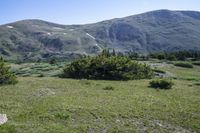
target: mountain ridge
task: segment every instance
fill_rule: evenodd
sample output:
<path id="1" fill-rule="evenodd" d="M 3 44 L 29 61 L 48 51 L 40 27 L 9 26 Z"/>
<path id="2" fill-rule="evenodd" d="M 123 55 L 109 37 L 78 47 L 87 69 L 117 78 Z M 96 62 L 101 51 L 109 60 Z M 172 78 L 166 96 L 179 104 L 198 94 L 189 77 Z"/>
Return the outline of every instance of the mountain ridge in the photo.
<path id="1" fill-rule="evenodd" d="M 28 59 L 35 60 L 55 57 L 62 58 L 70 58 L 75 57 L 78 55 L 91 55 L 99 53 L 103 48 L 114 49 L 119 52 L 125 52 L 132 51 L 141 53 L 145 53 L 163 51 L 193 50 L 200 50 L 200 12 L 196 11 L 179 11 L 161 10 L 157 10 L 136 15 L 112 19 L 90 24 L 80 25 L 68 25 L 58 24 L 37 19 L 32 19 L 22 20 L 8 24 L 0 25 L 0 55 L 6 58 L 15 60 L 20 59 Z"/>

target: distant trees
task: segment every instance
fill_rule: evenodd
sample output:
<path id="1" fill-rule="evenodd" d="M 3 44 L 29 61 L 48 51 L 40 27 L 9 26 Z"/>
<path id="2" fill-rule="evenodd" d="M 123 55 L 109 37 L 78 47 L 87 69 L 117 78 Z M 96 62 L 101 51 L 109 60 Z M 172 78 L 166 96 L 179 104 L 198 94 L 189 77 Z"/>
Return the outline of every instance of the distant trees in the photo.
<path id="1" fill-rule="evenodd" d="M 193 60 L 199 60 L 200 58 L 200 51 L 178 51 L 176 52 L 161 52 L 153 53 L 149 54 L 150 58 L 162 59 L 169 60 L 173 61 L 178 60 L 184 61 L 185 60 L 188 58 L 191 58 Z"/>
<path id="2" fill-rule="evenodd" d="M 128 52 L 127 56 L 131 59 L 135 59 L 135 60 L 139 58 L 141 56 L 137 53 L 133 52 Z"/>
<path id="3" fill-rule="evenodd" d="M 150 66 L 133 61 L 129 58 L 125 56 L 120 56 L 116 55 L 115 51 L 111 52 L 111 53 L 107 50 L 103 50 L 101 54 L 97 56 L 93 57 L 84 57 L 73 62 L 65 67 L 64 70 L 63 77 L 73 78 L 82 79 L 82 78 L 89 79 L 95 79 L 114 80 L 124 80 L 139 79 L 143 79 L 150 78 L 153 76 L 153 72 L 150 67 Z"/>
<path id="4" fill-rule="evenodd" d="M 126 56 L 132 60 L 145 61 L 149 60 L 149 56 L 148 55 L 140 54 L 136 52 L 132 51 L 130 51 L 125 54 L 122 55 L 125 56 Z"/>
<path id="5" fill-rule="evenodd" d="M 10 67 L 6 66 L 2 57 L 0 59 L 0 85 L 9 84 L 16 84 L 17 83 L 17 79 L 15 75 L 11 72 L 10 71 Z"/>
<path id="6" fill-rule="evenodd" d="M 133 60 L 145 61 L 151 59 L 149 58 L 153 58 L 161 60 L 178 61 L 184 61 L 189 59 L 194 61 L 196 60 L 200 60 L 200 51 L 182 51 L 166 52 L 168 51 L 162 52 L 155 52 L 148 54 L 144 54 L 138 53 L 134 51 L 130 51 L 125 53 L 119 53 L 121 52 L 116 53 L 113 49 L 113 54 L 116 55 L 121 56 L 125 56 Z M 108 55 L 108 50 L 103 52 L 105 52 L 106 55 L 106 51 Z"/>
<path id="7" fill-rule="evenodd" d="M 51 58 L 53 59 L 50 59 L 49 64 L 53 64 L 52 65 L 57 63 L 57 60 L 55 58 Z"/>

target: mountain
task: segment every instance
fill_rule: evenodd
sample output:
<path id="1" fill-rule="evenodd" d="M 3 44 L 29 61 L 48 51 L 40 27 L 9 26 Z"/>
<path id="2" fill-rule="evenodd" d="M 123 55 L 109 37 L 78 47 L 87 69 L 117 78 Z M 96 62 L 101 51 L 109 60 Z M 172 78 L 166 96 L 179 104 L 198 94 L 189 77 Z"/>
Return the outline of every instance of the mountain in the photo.
<path id="1" fill-rule="evenodd" d="M 117 18 L 92 24 L 80 25 L 62 25 L 39 20 L 24 20 L 0 26 L 0 53 L 4 58 L 16 60 L 17 59 L 29 59 L 33 60 L 50 58 L 54 57 L 65 58 L 74 58 L 82 54 L 89 55 L 95 54 L 99 52 L 104 48 L 115 49 L 116 51 L 123 52 L 133 51 L 143 53 L 162 51 L 194 50 L 200 51 L 200 12 L 194 11 L 180 11 L 158 10 L 137 15 L 130 16 L 123 18 Z"/>

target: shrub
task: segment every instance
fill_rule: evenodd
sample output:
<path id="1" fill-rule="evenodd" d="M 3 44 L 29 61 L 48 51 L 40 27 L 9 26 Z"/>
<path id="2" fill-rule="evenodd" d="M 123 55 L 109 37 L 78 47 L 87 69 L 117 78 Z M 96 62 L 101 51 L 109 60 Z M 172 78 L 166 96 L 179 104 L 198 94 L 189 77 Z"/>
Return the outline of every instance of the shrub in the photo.
<path id="1" fill-rule="evenodd" d="M 173 65 L 180 67 L 189 68 L 193 68 L 193 65 L 189 63 L 183 62 L 178 62 L 180 63 L 176 63 Z"/>
<path id="2" fill-rule="evenodd" d="M 150 67 L 150 66 L 133 61 L 127 57 L 121 56 L 110 56 L 98 55 L 100 56 L 92 57 L 85 57 L 77 60 L 68 65 L 64 68 L 64 72 L 62 76 L 63 77 L 81 79 L 95 79 L 114 80 L 123 80 L 138 79 L 142 79 L 151 78 L 153 75 L 153 73 Z"/>
<path id="3" fill-rule="evenodd" d="M 104 90 L 114 90 L 114 87 L 110 86 L 107 86 L 102 89 Z"/>
<path id="4" fill-rule="evenodd" d="M 52 58 L 49 62 L 49 64 L 53 64 L 52 65 L 57 63 L 57 60 L 54 58 Z"/>
<path id="5" fill-rule="evenodd" d="M 46 76 L 42 73 L 37 76 L 39 77 L 44 77 Z"/>
<path id="6" fill-rule="evenodd" d="M 200 83 L 195 83 L 196 86 L 200 86 Z"/>
<path id="7" fill-rule="evenodd" d="M 158 69 L 154 69 L 153 71 L 157 73 L 160 73 L 165 74 L 166 72 L 162 70 Z"/>
<path id="8" fill-rule="evenodd" d="M 194 62 L 191 64 L 200 66 L 200 62 Z"/>
<path id="9" fill-rule="evenodd" d="M 15 75 L 11 72 L 10 71 L 10 67 L 6 66 L 2 58 L 0 60 L 0 85 L 9 84 L 16 84 L 17 83 L 17 79 Z"/>
<path id="10" fill-rule="evenodd" d="M 158 79 L 150 81 L 149 85 L 150 83 L 150 87 L 154 88 L 167 89 L 171 89 L 173 85 L 173 82 L 171 80 L 162 79 Z"/>

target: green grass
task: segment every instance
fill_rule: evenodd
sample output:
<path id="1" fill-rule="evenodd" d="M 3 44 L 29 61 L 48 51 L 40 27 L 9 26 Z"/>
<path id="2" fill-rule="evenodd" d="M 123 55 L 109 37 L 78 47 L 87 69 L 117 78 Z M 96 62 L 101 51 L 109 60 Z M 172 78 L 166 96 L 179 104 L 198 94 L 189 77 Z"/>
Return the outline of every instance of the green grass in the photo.
<path id="1" fill-rule="evenodd" d="M 50 77 L 40 78 L 29 77 L 25 78 L 21 77 L 17 85 L 5 86 L 0 87 L 0 112 L 7 114 L 9 120 L 6 124 L 1 126 L 0 129 L 11 130 L 10 128 L 16 132 L 22 133 L 31 132 L 60 132 L 88 132 L 92 131 L 97 132 L 103 131 L 104 132 L 118 131 L 143 132 L 144 130 L 147 132 L 163 132 L 182 131 L 186 130 L 200 132 L 200 105 L 198 104 L 200 100 L 200 89 L 196 86 L 188 87 L 191 81 L 182 81 L 176 80 L 173 89 L 165 91 L 162 90 L 158 91 L 154 89 L 148 88 L 149 80 L 143 80 L 122 82 L 116 81 L 87 81 L 67 79 L 51 78 Z M 108 91 L 101 89 L 110 86 L 116 88 L 112 91 Z"/>
<path id="2" fill-rule="evenodd" d="M 24 63 L 19 65 L 15 64 L 11 64 L 12 71 L 18 76 L 21 77 L 25 77 L 30 76 L 37 77 L 41 75 L 41 74 L 45 76 L 50 77 L 56 76 L 62 73 L 62 70 L 65 65 L 65 63 L 61 63 L 53 65 L 48 63 Z"/>
<path id="3" fill-rule="evenodd" d="M 174 85 L 171 90 L 161 90 L 153 89 L 148 87 L 151 80 L 116 81 L 90 80 L 84 80 L 62 79 L 55 77 L 32 77 L 19 77 L 19 83 L 15 85 L 0 86 L 0 114 L 7 114 L 8 118 L 8 122 L 5 124 L 0 126 L 0 133 L 24 133 L 31 132 L 46 133 L 87 132 L 150 132 L 186 132 L 200 132 L 200 99 L 199 78 L 200 72 L 199 66 L 195 66 L 191 69 L 176 67 L 171 64 L 164 64 L 157 65 L 158 69 L 172 74 Z M 28 71 L 33 66 L 29 64 Z M 196 80 L 187 80 L 191 78 Z"/>
<path id="4" fill-rule="evenodd" d="M 165 71 L 167 71 L 171 73 L 172 77 L 179 79 L 193 81 L 200 81 L 200 68 L 199 66 L 195 66 L 191 69 L 192 68 L 187 68 L 177 67 L 172 65 L 168 65 L 162 68 L 159 68 Z"/>

